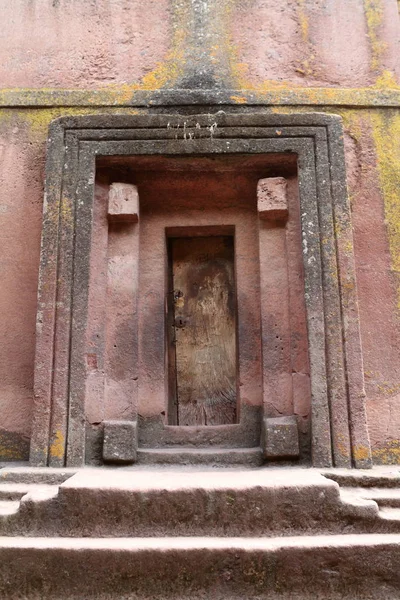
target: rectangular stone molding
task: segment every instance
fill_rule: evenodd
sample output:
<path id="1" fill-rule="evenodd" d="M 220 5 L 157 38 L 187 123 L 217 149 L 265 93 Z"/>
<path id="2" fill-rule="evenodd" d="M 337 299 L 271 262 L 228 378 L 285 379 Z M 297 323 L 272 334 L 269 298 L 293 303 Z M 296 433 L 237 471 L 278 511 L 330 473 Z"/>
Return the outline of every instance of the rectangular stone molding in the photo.
<path id="1" fill-rule="evenodd" d="M 172 156 L 268 154 L 297 156 L 301 224 L 311 389 L 311 446 L 312 464 L 316 467 L 342 466 L 371 467 L 371 452 L 366 419 L 362 355 L 352 239 L 351 213 L 347 194 L 341 117 L 321 113 L 271 114 L 265 106 L 249 107 L 245 113 L 236 113 L 237 107 L 218 112 L 194 114 L 177 104 L 171 111 L 152 113 L 148 107 L 134 115 L 98 115 L 61 118 L 53 122 L 49 130 L 39 287 L 34 389 L 35 399 L 30 459 L 32 465 L 82 466 L 85 462 L 85 436 L 87 423 L 86 390 L 87 368 L 96 369 L 96 360 L 92 353 L 85 357 L 86 348 L 96 166 L 97 157 Z M 126 214 L 128 219 L 136 215 L 132 199 L 128 199 L 129 210 Z M 133 401 L 129 417 L 133 423 L 138 410 Z M 102 422 L 93 418 L 92 426 Z"/>
<path id="2" fill-rule="evenodd" d="M 137 456 L 137 423 L 132 421 L 104 421 L 103 456 L 104 463 L 135 463 Z"/>
<path id="3" fill-rule="evenodd" d="M 284 177 L 273 177 L 269 178 L 259 179 L 257 187 L 257 206 L 259 217 L 266 220 L 285 220 L 288 216 L 288 207 L 286 194 L 287 188 L 287 183 Z"/>
<path id="4" fill-rule="evenodd" d="M 297 458 L 299 455 L 299 440 L 297 422 L 296 417 L 292 416 L 269 418 L 263 418 L 262 439 L 262 448 L 265 458 L 269 459 L 280 458 Z"/>
<path id="5" fill-rule="evenodd" d="M 123 183 L 112 183 L 110 187 L 108 209 L 108 220 L 116 222 L 138 222 L 139 218 L 139 199 L 137 187 L 135 185 Z"/>

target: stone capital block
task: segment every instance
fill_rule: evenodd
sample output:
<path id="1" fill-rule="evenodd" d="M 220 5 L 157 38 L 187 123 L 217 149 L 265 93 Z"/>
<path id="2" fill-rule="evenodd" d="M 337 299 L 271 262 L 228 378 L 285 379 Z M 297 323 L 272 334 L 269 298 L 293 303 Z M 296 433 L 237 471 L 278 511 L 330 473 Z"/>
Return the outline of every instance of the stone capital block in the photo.
<path id="1" fill-rule="evenodd" d="M 265 458 L 294 458 L 299 456 L 299 447 L 298 430 L 296 417 L 292 416 L 274 418 L 264 418 L 263 423 L 263 439 L 262 443 Z"/>
<path id="2" fill-rule="evenodd" d="M 137 451 L 137 425 L 136 421 L 104 421 L 103 456 L 104 463 L 132 463 L 136 461 Z"/>
<path id="3" fill-rule="evenodd" d="M 139 218 L 139 200 L 137 187 L 133 184 L 119 183 L 112 183 L 109 192 L 108 215 L 109 221 L 120 222 L 138 222 Z"/>
<path id="4" fill-rule="evenodd" d="M 264 220 L 269 220 L 273 221 L 280 220 L 286 220 L 288 217 L 287 192 L 287 183 L 285 178 L 281 177 L 277 177 L 273 178 L 259 179 L 257 186 L 257 205 L 259 217 Z"/>

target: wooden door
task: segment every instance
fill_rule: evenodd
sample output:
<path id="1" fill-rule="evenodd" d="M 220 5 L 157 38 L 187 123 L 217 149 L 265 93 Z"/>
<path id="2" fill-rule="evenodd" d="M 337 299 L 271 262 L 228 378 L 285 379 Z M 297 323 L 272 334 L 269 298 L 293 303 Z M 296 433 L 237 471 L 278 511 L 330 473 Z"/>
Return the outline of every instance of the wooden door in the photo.
<path id="1" fill-rule="evenodd" d="M 214 425 L 235 423 L 237 414 L 236 389 L 236 302 L 234 268 L 234 240 L 232 236 L 208 236 L 210 237 L 173 238 L 169 240 L 170 297 L 169 308 L 169 364 L 170 399 L 169 410 L 169 423 L 180 425 Z"/>

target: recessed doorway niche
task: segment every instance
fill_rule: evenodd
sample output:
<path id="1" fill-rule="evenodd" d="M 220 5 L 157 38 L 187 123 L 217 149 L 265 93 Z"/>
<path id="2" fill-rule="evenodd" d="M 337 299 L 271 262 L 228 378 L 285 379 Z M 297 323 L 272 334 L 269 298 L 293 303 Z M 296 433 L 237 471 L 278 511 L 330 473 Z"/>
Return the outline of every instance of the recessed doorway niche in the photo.
<path id="1" fill-rule="evenodd" d="M 98 249 L 105 239 L 101 224 L 108 222 L 109 239 L 114 250 L 130 232 L 138 237 L 136 266 L 130 270 L 138 274 L 131 300 L 125 299 L 125 306 L 137 305 L 137 329 L 136 393 L 138 450 L 140 457 L 157 449 L 247 450 L 258 461 L 264 415 L 278 420 L 283 416 L 295 419 L 296 437 L 300 434 L 302 460 L 308 460 L 310 452 L 310 377 L 308 355 L 296 155 L 276 153 L 254 155 L 150 157 L 142 156 L 103 158 L 97 160 L 95 203 L 102 215 L 92 233 L 92 254 L 98 262 Z M 107 360 L 104 378 L 104 407 L 97 386 L 90 402 L 88 394 L 85 404 L 93 409 L 87 431 L 95 434 L 99 423 L 123 420 L 130 410 L 126 392 L 121 394 L 121 372 L 118 383 L 112 374 L 107 374 Z M 278 177 L 287 181 L 286 195 L 290 206 L 290 219 L 260 220 L 257 191 L 259 179 Z M 110 197 L 118 187 L 127 195 L 130 188 L 137 194 L 138 223 L 118 221 L 118 230 L 108 214 Z M 127 313 L 121 308 L 125 322 L 120 329 L 115 324 L 115 307 L 111 307 L 99 332 L 99 318 L 95 320 L 98 339 L 107 338 L 110 330 L 121 337 L 108 344 L 117 364 L 119 351 L 127 357 Z M 95 314 L 99 289 L 109 288 L 104 300 L 122 295 L 111 290 L 113 285 L 121 286 L 121 278 L 116 281 L 109 263 L 108 284 L 103 281 L 105 267 L 93 266 L 89 286 L 96 294 L 89 295 L 88 315 Z M 130 370 L 126 368 L 124 390 L 129 389 Z M 263 273 L 260 272 L 260 240 L 263 244 Z M 301 385 L 292 386 L 297 376 Z M 296 315 L 296 322 L 290 322 L 290 315 Z M 298 458 L 297 438 L 294 452 Z M 130 334 L 133 349 L 135 335 Z M 261 279 L 266 293 L 261 291 Z"/>
<path id="2" fill-rule="evenodd" d="M 235 462 L 257 464 L 265 459 L 308 460 L 315 466 L 370 466 L 370 450 L 366 426 L 350 214 L 346 191 L 340 119 L 327 115 L 268 115 L 256 110 L 255 114 L 152 115 L 64 118 L 52 124 L 47 169 L 35 379 L 36 404 L 30 462 L 58 466 L 108 462 Z M 229 411 L 219 411 L 219 417 L 207 416 L 205 407 L 219 397 L 212 392 L 200 395 L 201 376 L 188 367 L 188 347 L 200 365 L 205 346 L 195 336 L 199 315 L 185 300 L 195 293 L 191 276 L 203 269 L 213 271 L 196 302 L 214 302 L 218 291 L 222 315 L 214 336 L 228 340 L 225 350 L 206 334 L 215 354 L 220 397 L 228 398 Z M 190 396 L 190 418 L 179 413 L 179 394 L 183 405 Z M 206 368 L 203 373 L 207 388 L 211 380 Z"/>
<path id="3" fill-rule="evenodd" d="M 261 177 L 286 176 L 292 205 L 291 218 L 296 234 L 291 233 L 291 253 L 297 256 L 299 288 L 297 292 L 302 300 L 301 317 L 295 334 L 306 360 L 301 369 L 307 382 L 303 389 L 304 414 L 299 418 L 305 456 L 309 447 L 310 390 L 301 253 L 300 217 L 297 188 L 296 155 L 268 154 L 253 156 L 203 156 L 100 158 L 97 162 L 95 201 L 102 212 L 102 222 L 106 224 L 110 190 L 134 188 L 138 197 L 138 223 L 118 224 L 121 238 L 131 230 L 138 238 L 135 296 L 127 305 L 137 302 L 138 323 L 137 376 L 136 398 L 138 447 L 143 449 L 188 447 L 210 449 L 259 448 L 264 405 L 263 388 L 262 317 L 260 283 L 260 221 L 257 205 L 257 184 Z M 280 344 L 269 359 L 268 373 L 274 372 L 275 390 L 271 388 L 266 410 L 269 418 L 294 415 L 292 387 L 282 383 L 282 371 L 286 371 L 286 379 L 291 379 L 289 307 L 285 312 L 271 314 L 268 335 Z M 269 272 L 269 309 L 289 303 L 287 276 L 286 221 L 273 221 L 261 226 L 272 247 L 275 229 L 280 231 L 282 256 L 280 266 L 272 255 Z M 122 420 L 122 403 L 116 403 L 117 384 L 113 383 L 113 400 L 107 392 L 107 372 L 105 378 L 106 399 L 104 410 L 97 394 L 97 414 L 91 414 L 92 423 Z M 121 328 L 121 340 L 112 344 L 126 355 L 128 326 Z M 101 285 L 96 282 L 105 270 L 93 268 L 89 288 L 98 290 Z M 92 235 L 92 248 L 100 248 L 95 235 L 103 236 L 100 221 Z M 116 230 L 108 225 L 113 247 L 118 244 Z M 274 271 L 283 269 L 279 282 Z M 94 307 L 98 302 L 98 295 L 93 295 Z M 110 310 L 106 322 L 114 319 Z M 88 315 L 92 312 L 89 295 Z"/>

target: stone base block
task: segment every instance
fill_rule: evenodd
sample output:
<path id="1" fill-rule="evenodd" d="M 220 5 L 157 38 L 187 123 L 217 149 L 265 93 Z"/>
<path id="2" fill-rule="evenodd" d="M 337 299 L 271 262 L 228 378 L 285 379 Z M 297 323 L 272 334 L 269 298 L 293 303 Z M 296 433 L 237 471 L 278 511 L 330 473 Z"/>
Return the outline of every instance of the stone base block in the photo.
<path id="1" fill-rule="evenodd" d="M 265 458 L 297 458 L 299 455 L 299 446 L 298 431 L 296 417 L 292 416 L 275 418 L 263 418 L 262 446 Z"/>
<path id="2" fill-rule="evenodd" d="M 137 456 L 137 421 L 104 421 L 104 428 L 103 453 L 103 459 L 105 463 L 135 463 Z"/>

